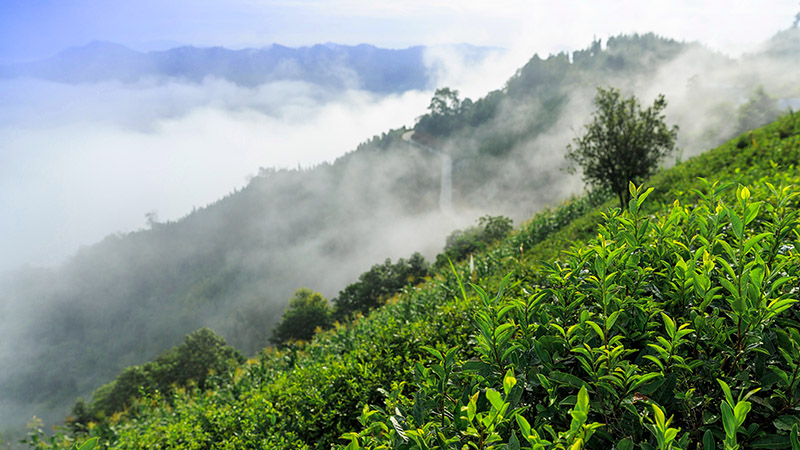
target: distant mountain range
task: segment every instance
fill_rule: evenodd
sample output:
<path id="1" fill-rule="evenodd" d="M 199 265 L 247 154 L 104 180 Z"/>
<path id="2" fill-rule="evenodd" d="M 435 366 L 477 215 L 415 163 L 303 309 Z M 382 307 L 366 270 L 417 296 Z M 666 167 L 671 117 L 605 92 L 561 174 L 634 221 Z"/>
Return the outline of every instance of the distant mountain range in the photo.
<path id="1" fill-rule="evenodd" d="M 425 52 L 431 47 L 417 46 L 401 49 L 385 49 L 366 44 L 351 46 L 335 44 L 320 44 L 309 47 L 290 48 L 276 44 L 258 49 L 231 50 L 221 47 L 204 48 L 185 46 L 163 51 L 139 52 L 115 43 L 95 41 L 85 46 L 70 48 L 50 58 L 29 62 L 0 66 L 0 79 L 30 77 L 65 83 L 86 83 L 108 81 L 135 82 L 148 79 L 175 79 L 192 82 L 200 82 L 209 77 L 224 79 L 241 86 L 254 87 L 268 82 L 288 80 L 301 81 L 337 88 L 354 88 L 383 93 L 434 88 L 429 65 L 425 60 Z M 470 62 L 478 62 L 490 52 L 498 49 L 459 44 L 449 47 Z"/>

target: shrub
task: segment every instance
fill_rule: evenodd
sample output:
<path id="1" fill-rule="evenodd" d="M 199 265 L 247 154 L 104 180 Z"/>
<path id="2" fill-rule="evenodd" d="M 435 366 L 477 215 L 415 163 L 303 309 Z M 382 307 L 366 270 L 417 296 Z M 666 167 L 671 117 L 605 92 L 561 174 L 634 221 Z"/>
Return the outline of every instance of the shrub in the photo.
<path id="1" fill-rule="evenodd" d="M 501 216 L 493 216 L 487 215 L 478 219 L 478 226 L 472 226 L 462 230 L 457 230 L 453 232 L 446 238 L 446 242 L 443 253 L 437 255 L 436 267 L 448 267 L 448 260 L 453 261 L 460 261 L 470 255 L 486 249 L 491 244 L 503 239 L 513 228 L 513 221 L 509 218 Z"/>
<path id="2" fill-rule="evenodd" d="M 288 308 L 284 314 L 281 321 L 274 329 L 271 339 L 273 343 L 281 345 L 293 340 L 311 340 L 317 328 L 328 328 L 331 323 L 331 312 L 327 299 L 318 293 L 306 288 L 301 288 L 295 292 L 290 300 Z"/>
<path id="3" fill-rule="evenodd" d="M 361 274 L 357 282 L 350 284 L 341 291 L 335 301 L 335 308 L 333 315 L 335 319 L 341 320 L 354 313 L 366 313 L 380 305 L 389 297 L 396 294 L 406 286 L 417 284 L 430 274 L 429 266 L 420 253 L 415 253 L 407 260 L 401 258 L 394 265 L 388 257 L 383 264 L 376 264 L 368 271 Z"/>

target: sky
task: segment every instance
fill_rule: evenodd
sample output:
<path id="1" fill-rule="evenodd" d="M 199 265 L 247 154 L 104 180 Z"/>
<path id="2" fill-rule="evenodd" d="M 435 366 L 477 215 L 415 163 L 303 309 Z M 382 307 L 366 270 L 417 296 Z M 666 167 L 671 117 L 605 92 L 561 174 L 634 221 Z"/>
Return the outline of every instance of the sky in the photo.
<path id="1" fill-rule="evenodd" d="M 425 110 L 432 92 L 408 92 L 401 95 L 378 96 L 356 91 L 337 96 L 316 95 L 314 87 L 288 83 L 246 89 L 220 80 L 207 80 L 200 84 L 167 83 L 131 86 L 114 83 L 75 86 L 32 80 L 0 80 L 0 208 L 7 220 L 0 221 L 0 272 L 20 265 L 51 265 L 111 233 L 132 231 L 144 227 L 146 214 L 156 212 L 161 220 L 175 220 L 245 185 L 260 167 L 307 167 L 335 159 L 376 134 L 413 123 Z M 116 42 L 140 51 L 159 50 L 184 45 L 256 48 L 276 43 L 295 47 L 330 42 L 345 44 L 368 43 L 387 48 L 460 43 L 504 48 L 505 54 L 480 67 L 468 66 L 444 54 L 432 55 L 442 61 L 437 85 L 453 87 L 475 99 L 500 86 L 536 52 L 542 55 L 585 48 L 593 40 L 623 33 L 650 32 L 684 41 L 698 41 L 735 57 L 791 25 L 800 7 L 797 0 L 762 1 L 632 0 L 577 1 L 391 0 L 147 0 L 127 1 L 85 0 L 1 0 L 0 5 L 0 65 L 49 57 L 64 49 L 97 40 Z"/>
<path id="2" fill-rule="evenodd" d="M 0 4 L 0 63 L 33 59 L 52 55 L 66 47 L 81 45 L 93 40 L 104 40 L 124 44 L 140 50 L 160 49 L 182 44 L 233 47 L 259 47 L 275 43 L 292 46 L 329 42 L 348 44 L 368 43 L 398 49 L 412 45 L 468 42 L 473 44 L 532 49 L 544 54 L 582 47 L 595 36 L 603 38 L 613 34 L 652 31 L 672 38 L 701 41 L 715 49 L 736 55 L 791 24 L 800 7 L 797 0 L 756 1 L 696 0 L 639 0 L 567 1 L 513 0 L 500 1 L 470 0 L 166 0 L 109 1 L 101 0 L 3 0 Z"/>

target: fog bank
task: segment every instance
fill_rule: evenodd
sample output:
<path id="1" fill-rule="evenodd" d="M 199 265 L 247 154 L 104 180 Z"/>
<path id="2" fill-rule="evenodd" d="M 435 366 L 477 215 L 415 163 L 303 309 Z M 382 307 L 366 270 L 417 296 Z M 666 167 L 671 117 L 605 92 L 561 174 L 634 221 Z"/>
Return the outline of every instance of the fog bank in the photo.
<path id="1" fill-rule="evenodd" d="M 209 76 L 199 84 L 176 79 L 144 79 L 132 83 L 116 82 L 65 84 L 27 78 L 0 80 L 0 207 L 15 218 L 0 224 L 0 250 L 4 255 L 0 272 L 24 265 L 53 265 L 76 251 L 79 246 L 91 244 L 114 232 L 126 232 L 146 227 L 148 213 L 160 221 L 175 220 L 245 185 L 260 167 L 305 168 L 336 159 L 370 137 L 394 128 L 413 125 L 415 118 L 426 110 L 433 91 L 409 91 L 399 94 L 382 94 L 353 89 L 339 90 L 304 82 L 280 81 L 249 88 Z M 512 73 L 516 60 L 500 60 L 502 51 L 485 52 L 466 47 L 442 46 L 426 50 L 424 60 L 432 85 L 468 86 L 468 90 L 480 96 Z"/>

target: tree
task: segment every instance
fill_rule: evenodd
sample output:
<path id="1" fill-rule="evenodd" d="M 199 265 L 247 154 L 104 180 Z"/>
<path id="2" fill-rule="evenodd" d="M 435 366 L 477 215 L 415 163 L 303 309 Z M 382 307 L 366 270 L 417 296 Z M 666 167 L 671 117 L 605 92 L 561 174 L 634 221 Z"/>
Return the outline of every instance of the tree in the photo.
<path id="1" fill-rule="evenodd" d="M 629 182 L 640 183 L 655 172 L 660 161 L 674 150 L 678 129 L 677 125 L 670 127 L 666 125 L 663 111 L 667 104 L 663 95 L 658 95 L 652 106 L 642 110 L 636 97 L 623 98 L 619 90 L 612 88 L 599 88 L 594 101 L 596 109 L 592 116 L 593 120 L 585 126 L 585 134 L 574 139 L 565 156 L 568 162 L 567 172 L 575 174 L 577 166 L 581 168 L 584 181 L 593 188 L 607 188 L 617 195 L 623 209 L 630 199 Z"/>
<path id="2" fill-rule="evenodd" d="M 202 391 L 208 387 L 208 379 L 211 373 L 221 374 L 245 362 L 245 358 L 240 352 L 227 344 L 224 339 L 207 328 L 202 328 L 186 336 L 182 344 L 160 354 L 155 361 L 151 361 L 141 365 L 127 367 L 112 381 L 94 391 L 91 402 L 87 404 L 83 399 L 78 399 L 72 410 L 72 415 L 66 423 L 74 431 L 84 431 L 89 423 L 123 410 L 142 393 L 151 393 L 158 390 L 163 394 L 170 394 L 175 386 L 186 387 L 193 383 Z"/>
<path id="3" fill-rule="evenodd" d="M 148 228 L 153 229 L 160 225 L 157 211 L 153 210 L 145 214 L 146 223 Z"/>
<path id="4" fill-rule="evenodd" d="M 446 243 L 443 252 L 437 256 L 436 262 L 436 266 L 441 267 L 447 267 L 450 261 L 459 261 L 465 259 L 468 255 L 485 249 L 490 245 L 506 236 L 513 228 L 513 223 L 512 219 L 502 216 L 493 216 L 487 215 L 478 219 L 478 225 L 468 227 L 463 230 L 454 230 L 446 239 Z"/>
<path id="5" fill-rule="evenodd" d="M 202 328 L 184 337 L 184 342 L 165 357 L 161 357 L 156 360 L 165 366 L 160 370 L 165 371 L 167 366 L 171 368 L 169 376 L 169 384 L 176 383 L 180 386 L 186 386 L 190 381 L 194 381 L 201 390 L 205 390 L 210 373 L 222 373 L 233 365 L 244 363 L 245 359 L 239 351 L 228 345 L 225 340 L 208 328 Z"/>
<path id="6" fill-rule="evenodd" d="M 740 106 L 737 111 L 738 117 L 737 132 L 740 133 L 754 129 L 762 126 L 777 119 L 779 112 L 777 101 L 769 96 L 762 85 L 759 85 L 749 98 L 747 103 Z"/>
<path id="7" fill-rule="evenodd" d="M 415 253 L 407 260 L 400 258 L 394 265 L 388 257 L 384 263 L 374 265 L 367 271 L 360 275 L 358 281 L 345 287 L 334 301 L 336 306 L 333 315 L 336 320 L 342 320 L 353 313 L 358 312 L 365 314 L 371 310 L 383 304 L 386 299 L 399 292 L 406 286 L 419 283 L 422 279 L 430 274 L 429 266 L 420 253 Z"/>
<path id="8" fill-rule="evenodd" d="M 482 240 L 487 243 L 492 243 L 505 237 L 510 232 L 513 230 L 513 222 L 510 218 L 502 216 L 494 216 L 486 215 L 478 219 L 479 227 L 483 228 L 483 233 Z"/>
<path id="9" fill-rule="evenodd" d="M 437 89 L 428 107 L 429 113 L 419 117 L 415 129 L 421 132 L 430 134 L 439 137 L 445 137 L 450 135 L 465 125 L 463 114 L 473 107 L 473 103 L 470 99 L 466 99 L 462 102 L 459 98 L 459 91 L 446 87 Z"/>
<path id="10" fill-rule="evenodd" d="M 428 108 L 433 115 L 451 115 L 455 114 L 459 111 L 461 103 L 458 96 L 459 94 L 458 90 L 451 89 L 447 87 L 443 87 L 436 90 Z"/>
<path id="11" fill-rule="evenodd" d="M 289 306 L 282 318 L 280 323 L 276 326 L 270 339 L 273 343 L 281 345 L 293 340 L 310 340 L 318 327 L 325 328 L 330 327 L 331 313 L 327 299 L 320 294 L 307 288 L 301 288 L 295 292 L 289 302 Z"/>

